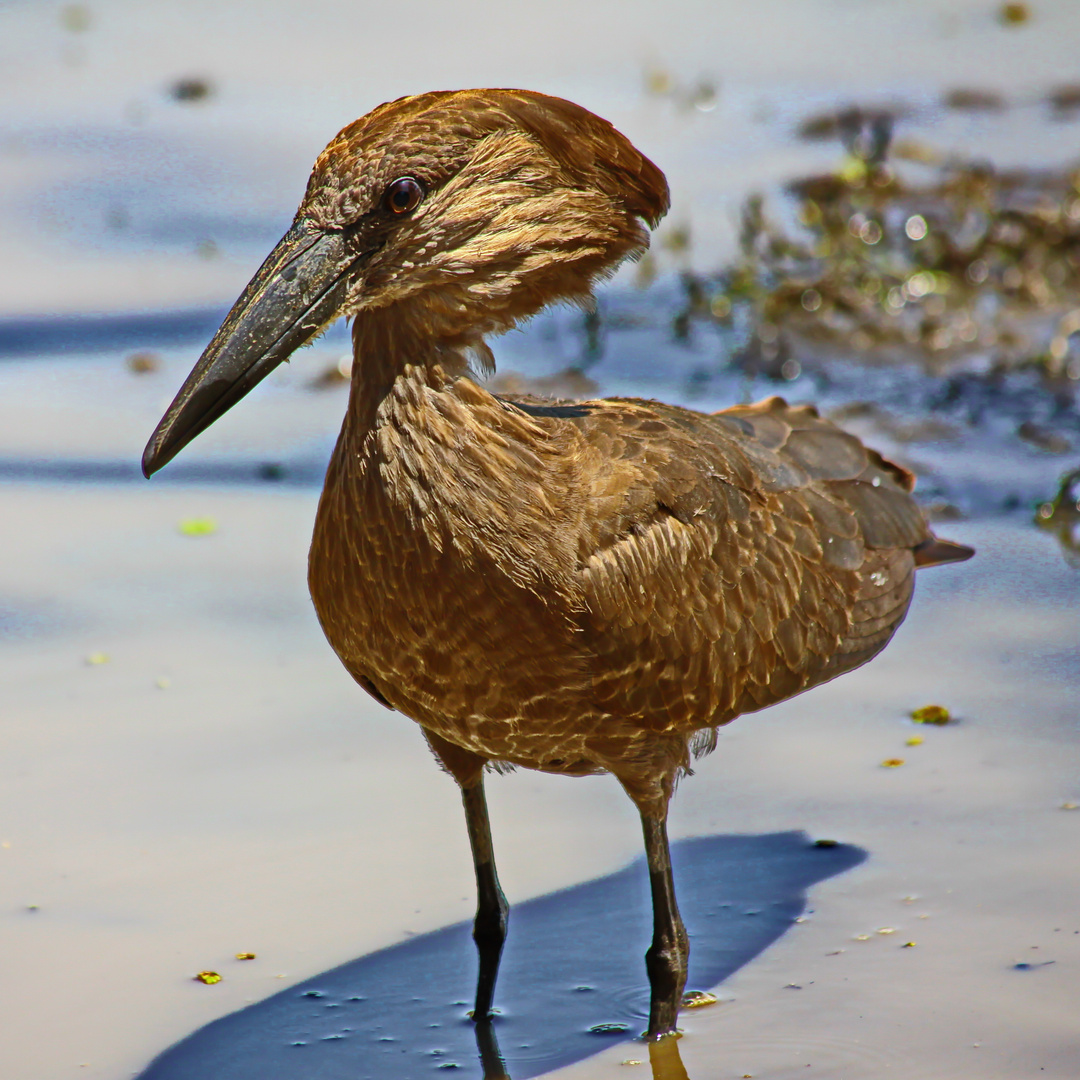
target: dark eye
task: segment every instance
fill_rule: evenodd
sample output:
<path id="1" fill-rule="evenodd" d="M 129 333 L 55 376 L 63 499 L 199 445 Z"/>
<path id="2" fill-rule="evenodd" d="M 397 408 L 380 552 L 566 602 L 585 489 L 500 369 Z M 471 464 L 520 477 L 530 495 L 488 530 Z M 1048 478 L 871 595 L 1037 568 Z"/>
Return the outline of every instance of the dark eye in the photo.
<path id="1" fill-rule="evenodd" d="M 384 197 L 384 203 L 387 209 L 396 214 L 404 214 L 413 211 L 420 203 L 425 193 L 423 188 L 417 180 L 411 177 L 403 177 L 395 180 L 387 187 Z"/>

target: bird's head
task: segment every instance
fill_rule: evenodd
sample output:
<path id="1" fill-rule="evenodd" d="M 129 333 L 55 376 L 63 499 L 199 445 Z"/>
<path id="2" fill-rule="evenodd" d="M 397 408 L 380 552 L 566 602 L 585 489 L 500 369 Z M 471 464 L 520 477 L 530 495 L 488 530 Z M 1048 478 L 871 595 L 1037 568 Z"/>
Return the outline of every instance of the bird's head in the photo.
<path id="1" fill-rule="evenodd" d="M 319 156 L 294 222 L 237 301 L 153 435 L 142 460 L 147 476 L 163 465 L 293 352 L 341 315 L 362 319 L 369 313 L 395 308 L 425 334 L 453 349 L 474 348 L 486 333 L 503 331 L 553 301 L 586 299 L 596 279 L 648 246 L 645 222 L 654 226 L 668 208 L 668 189 L 662 173 L 607 122 L 568 101 L 514 89 L 422 94 L 385 104 L 342 130 Z"/>

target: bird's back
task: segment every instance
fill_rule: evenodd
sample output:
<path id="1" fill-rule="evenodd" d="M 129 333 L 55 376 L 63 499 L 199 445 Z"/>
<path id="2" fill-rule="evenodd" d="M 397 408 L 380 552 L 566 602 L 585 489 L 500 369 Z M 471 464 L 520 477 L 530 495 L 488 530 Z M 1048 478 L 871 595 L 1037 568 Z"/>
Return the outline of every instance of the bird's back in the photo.
<path id="1" fill-rule="evenodd" d="M 598 486 L 615 470 L 634 475 L 618 511 L 606 514 L 579 569 L 587 610 L 582 629 L 596 656 L 596 697 L 614 712 L 636 715 L 649 729 L 686 731 L 726 722 L 738 714 L 767 706 L 859 665 L 881 649 L 904 617 L 912 593 L 916 548 L 930 537 L 923 516 L 910 494 L 914 478 L 806 407 L 793 408 L 777 397 L 707 415 L 654 402 L 608 401 L 579 421 L 588 441 L 599 449 Z"/>

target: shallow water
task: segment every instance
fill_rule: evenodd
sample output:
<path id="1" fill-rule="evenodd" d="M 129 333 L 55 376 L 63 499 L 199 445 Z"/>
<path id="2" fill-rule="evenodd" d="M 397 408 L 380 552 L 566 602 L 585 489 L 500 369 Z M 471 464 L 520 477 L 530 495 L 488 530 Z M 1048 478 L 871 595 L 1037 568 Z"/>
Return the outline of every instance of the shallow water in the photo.
<path id="1" fill-rule="evenodd" d="M 344 407 L 344 390 L 310 385 L 347 348 L 340 328 L 273 377 L 149 485 L 138 477 L 140 449 L 208 334 L 288 220 L 314 154 L 341 123 L 394 94 L 444 85 L 524 84 L 576 98 L 617 122 L 670 173 L 675 203 L 670 226 L 690 226 L 690 262 L 711 271 L 732 251 L 739 202 L 748 190 L 836 162 L 836 148 L 792 139 L 799 119 L 844 100 L 902 100 L 921 139 L 1002 162 L 1055 163 L 1075 155 L 1076 121 L 1053 121 L 1042 97 L 1072 75 L 1080 12 L 1072 3 L 1037 3 L 1030 26 L 1004 31 L 987 2 L 707 4 L 546 6 L 542 18 L 499 4 L 424 5 L 360 8 L 338 3 L 152 6 L 117 1 L 86 6 L 89 28 L 70 31 L 52 7 L 18 2 L 0 6 L 0 264 L 6 267 L 0 310 L 0 722 L 0 867 L 3 871 L 0 1075 L 27 1080 L 135 1076 L 172 1043 L 192 1037 L 146 1072 L 211 1053 L 170 1076 L 215 1075 L 215 1031 L 261 1040 L 263 1018 L 333 978 L 406 956 L 439 957 L 449 1001 L 468 1000 L 473 967 L 460 927 L 473 908 L 471 870 L 457 796 L 410 725 L 358 692 L 323 641 L 305 593 L 304 562 L 321 474 Z M 1017 424 L 1046 406 L 1022 377 L 982 403 L 962 396 L 924 427 L 934 388 L 918 370 L 830 364 L 781 385 L 719 366 L 733 342 L 715 327 L 672 341 L 673 281 L 638 294 L 625 274 L 602 297 L 599 353 L 576 311 L 554 312 L 496 343 L 501 368 L 539 377 L 585 363 L 600 392 L 653 395 L 707 409 L 773 392 L 849 410 L 847 425 L 917 471 L 925 497 L 968 516 L 937 528 L 979 549 L 976 561 L 923 573 L 912 614 L 881 658 L 832 685 L 731 726 L 675 799 L 671 831 L 707 853 L 803 832 L 867 852 L 865 863 L 785 893 L 789 921 L 808 886 L 804 922 L 698 939 L 736 950 L 702 977 L 723 978 L 719 1005 L 686 1013 L 679 1049 L 688 1077 L 1073 1078 L 1080 1068 L 1074 982 L 1079 962 L 1080 800 L 1080 576 L 1030 518 L 1076 461 L 1017 438 Z M 568 979 L 531 971 L 537 948 L 556 966 L 577 961 L 552 936 L 596 880 L 615 882 L 639 852 L 634 810 L 609 778 L 565 779 L 518 772 L 488 784 L 500 871 L 514 910 L 504 976 L 506 1023 L 496 1026 L 513 1078 L 536 1075 L 519 1044 L 534 1039 L 563 1080 L 649 1074 L 647 1048 L 617 1035 L 587 1036 L 597 1015 L 632 1024 L 645 990 L 641 932 L 615 922 L 618 945 L 597 955 L 623 969 L 595 980 L 604 1009 L 561 1012 L 542 996 Z M 1011 106 L 1001 114 L 945 112 L 938 102 L 953 85 L 999 89 Z M 691 926 L 728 884 L 686 887 L 683 903 Z M 211 80 L 206 101 L 177 104 L 167 87 L 189 74 Z M 959 721 L 941 729 L 911 724 L 911 708 L 945 703 Z M 708 112 L 685 103 L 704 80 L 720 90 Z M 135 375 L 124 360 L 150 348 L 160 367 Z M 217 531 L 185 536 L 179 523 L 210 518 Z M 357 1041 L 335 1040 L 322 1047 L 348 1063 Z M 647 72 L 667 72 L 671 90 L 646 93 Z M 403 1024 L 409 1051 L 438 1048 Z M 476 1048 L 449 1046 L 475 1075 Z M 663 268 L 682 265 L 660 231 Z M 402 1024 L 402 996 L 378 1005 Z M 205 968 L 224 975 L 216 986 L 192 981 Z M 850 410 L 868 399 L 885 412 Z"/>
<path id="2" fill-rule="evenodd" d="M 226 1071 L 230 1077 L 269 1080 L 292 1077 L 409 1080 L 452 1068 L 461 1077 L 482 1075 L 462 975 L 476 966 L 469 921 L 407 941 L 336 968 L 201 1030 L 163 1055 L 142 1075 L 145 1080 L 174 1080 Z M 587 1058 L 608 1044 L 634 1038 L 647 1027 L 649 999 L 640 977 L 640 953 L 648 944 L 652 920 L 644 859 L 615 874 L 516 905 L 499 987 L 500 1013 L 494 1026 L 503 1068 L 520 1080 Z M 802 833 L 701 837 L 674 844 L 672 856 L 693 949 L 689 983 L 693 988 L 712 988 L 771 944 L 805 912 L 805 889 L 862 861 L 866 854 L 848 845 L 816 846 Z"/>

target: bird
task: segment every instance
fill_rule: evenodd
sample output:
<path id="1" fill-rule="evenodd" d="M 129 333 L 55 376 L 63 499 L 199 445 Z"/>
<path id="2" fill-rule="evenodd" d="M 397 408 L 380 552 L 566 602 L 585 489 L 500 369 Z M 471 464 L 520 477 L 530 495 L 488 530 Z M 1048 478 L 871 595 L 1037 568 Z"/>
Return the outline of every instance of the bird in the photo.
<path id="1" fill-rule="evenodd" d="M 555 303 L 589 305 L 597 283 L 648 248 L 649 234 L 670 207 L 663 172 L 611 124 L 570 101 L 528 90 L 476 89 L 423 93 L 383 104 L 341 130 L 317 158 L 294 221 L 233 306 L 151 437 L 142 460 L 147 478 L 339 316 L 351 320 L 353 361 L 347 409 L 315 516 L 308 577 L 314 608 L 328 641 L 354 680 L 375 699 L 418 723 L 439 765 L 460 785 L 477 886 L 475 1022 L 489 1020 L 509 912 L 494 857 L 483 779 L 489 770 L 522 767 L 561 775 L 613 774 L 640 814 L 653 907 L 653 935 L 644 961 L 650 988 L 648 1037 L 673 1034 L 685 987 L 689 944 L 677 903 L 666 830 L 675 783 L 716 744 L 718 726 L 797 694 L 865 663 L 885 646 L 909 609 L 916 568 L 967 559 L 973 549 L 934 537 L 912 495 L 914 476 L 807 407 L 776 397 L 707 414 L 648 399 L 564 401 L 492 393 L 483 383 L 495 364 L 488 341 Z"/>

